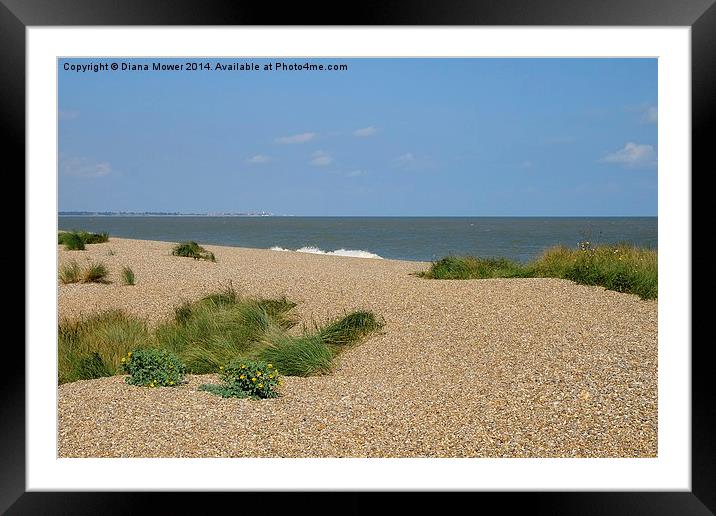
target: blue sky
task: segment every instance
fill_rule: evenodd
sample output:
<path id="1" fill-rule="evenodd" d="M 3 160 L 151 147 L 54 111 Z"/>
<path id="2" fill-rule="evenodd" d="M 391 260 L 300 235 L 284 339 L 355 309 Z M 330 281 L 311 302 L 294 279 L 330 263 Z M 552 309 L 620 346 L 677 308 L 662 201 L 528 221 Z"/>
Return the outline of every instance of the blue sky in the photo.
<path id="1" fill-rule="evenodd" d="M 657 215 L 657 59 L 309 59 L 316 64 L 348 64 L 348 71 L 66 71 L 63 64 L 114 63 L 122 60 L 74 60 L 59 60 L 58 116 L 59 132 L 59 210 L 231 212 L 266 210 L 280 215 L 547 216 Z M 275 63 L 276 59 L 190 60 L 210 63 Z M 131 59 L 124 62 L 180 64 L 188 59 Z M 278 59 L 288 63 L 305 63 L 307 59 Z"/>

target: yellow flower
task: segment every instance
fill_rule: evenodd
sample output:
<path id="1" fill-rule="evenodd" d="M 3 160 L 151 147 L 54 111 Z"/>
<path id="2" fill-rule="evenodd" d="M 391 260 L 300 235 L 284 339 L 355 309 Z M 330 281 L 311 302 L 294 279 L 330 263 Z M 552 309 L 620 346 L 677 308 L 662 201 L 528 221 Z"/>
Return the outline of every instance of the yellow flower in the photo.
<path id="1" fill-rule="evenodd" d="M 241 379 L 245 379 L 246 377 L 246 376 L 242 374 L 239 378 Z"/>
<path id="2" fill-rule="evenodd" d="M 245 369 L 247 367 L 243 364 L 240 365 L 241 369 Z"/>
<path id="3" fill-rule="evenodd" d="M 257 370 L 256 375 L 260 377 L 262 374 L 259 370 L 258 372 Z"/>
<path id="4" fill-rule="evenodd" d="M 268 368 L 272 368 L 273 366 L 270 362 L 267 366 Z"/>
<path id="5" fill-rule="evenodd" d="M 258 386 L 260 388 L 264 387 L 263 386 L 263 383 L 259 383 Z"/>
<path id="6" fill-rule="evenodd" d="M 169 384 L 170 385 L 174 385 L 174 381 L 170 381 Z"/>
<path id="7" fill-rule="evenodd" d="M 255 377 L 250 379 L 252 380 L 250 381 L 256 382 L 257 380 Z"/>
<path id="8" fill-rule="evenodd" d="M 224 368 L 223 364 L 221 367 L 220 365 L 220 369 L 223 370 Z"/>
<path id="9" fill-rule="evenodd" d="M 132 351 L 128 352 L 128 357 L 131 357 L 132 356 L 132 352 L 130 352 Z"/>
<path id="10" fill-rule="evenodd" d="M 271 373 L 269 376 L 270 379 L 273 379 L 274 377 Z"/>
<path id="11" fill-rule="evenodd" d="M 122 361 L 123 363 L 127 361 L 126 360 L 123 356 L 121 359 L 121 363 Z"/>

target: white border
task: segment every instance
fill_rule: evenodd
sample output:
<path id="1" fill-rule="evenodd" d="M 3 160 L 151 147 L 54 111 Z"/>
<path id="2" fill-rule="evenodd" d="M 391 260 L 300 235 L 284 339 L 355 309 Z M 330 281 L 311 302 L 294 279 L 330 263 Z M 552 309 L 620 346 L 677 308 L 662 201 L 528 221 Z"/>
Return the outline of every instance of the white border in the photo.
<path id="1" fill-rule="evenodd" d="M 165 490 L 314 489 L 651 490 L 690 490 L 690 262 L 690 107 L 690 28 L 550 28 L 546 27 L 432 28 L 174 28 L 61 28 L 29 27 L 27 31 L 27 256 L 28 262 L 27 363 L 27 490 Z M 655 459 L 123 459 L 56 459 L 56 450 L 56 262 L 56 114 L 57 58 L 61 56 L 247 56 L 356 57 L 377 56 L 492 56 L 659 57 L 659 65 L 659 307 L 659 456 Z"/>

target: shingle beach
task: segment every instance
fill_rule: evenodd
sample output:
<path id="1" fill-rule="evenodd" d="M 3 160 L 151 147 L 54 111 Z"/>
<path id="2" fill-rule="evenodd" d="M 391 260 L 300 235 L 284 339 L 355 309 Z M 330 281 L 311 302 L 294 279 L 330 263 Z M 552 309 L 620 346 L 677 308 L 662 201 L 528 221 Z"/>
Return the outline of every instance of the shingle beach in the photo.
<path id="1" fill-rule="evenodd" d="M 383 329 L 340 355 L 331 374 L 309 378 L 286 377 L 278 398 L 265 400 L 225 399 L 198 390 L 199 385 L 213 379 L 213 375 L 188 376 L 188 383 L 176 388 L 149 389 L 127 385 L 122 376 L 69 383 L 58 387 L 58 452 L 60 457 L 655 457 L 657 453 L 657 301 L 555 279 L 429 280 L 410 275 L 428 267 L 428 263 L 360 258 L 203 245 L 216 255 L 217 263 L 171 256 L 172 243 L 112 238 L 108 243 L 88 245 L 86 251 L 59 251 L 59 261 L 102 261 L 109 267 L 111 284 L 59 284 L 59 316 L 72 318 L 110 308 L 120 308 L 147 319 L 151 325 L 172 316 L 175 305 L 218 290 L 229 281 L 242 296 L 285 296 L 299 304 L 294 310 L 303 322 L 322 321 L 355 309 L 370 309 L 386 321 Z M 138 284 L 124 287 L 119 276 L 124 265 L 133 268 Z"/>

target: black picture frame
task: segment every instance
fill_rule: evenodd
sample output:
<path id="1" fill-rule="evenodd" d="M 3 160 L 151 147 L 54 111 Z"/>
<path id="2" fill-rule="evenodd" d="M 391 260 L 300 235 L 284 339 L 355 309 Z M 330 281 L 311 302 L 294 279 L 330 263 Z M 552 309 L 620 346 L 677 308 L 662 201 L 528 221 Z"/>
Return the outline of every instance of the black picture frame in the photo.
<path id="1" fill-rule="evenodd" d="M 0 0 L 0 64 L 2 91 L 0 102 L 6 159 L 12 157 L 17 169 L 25 167 L 25 31 L 27 26 L 198 25 L 456 25 L 686 26 L 691 27 L 692 117 L 692 169 L 705 173 L 711 144 L 707 138 L 716 115 L 716 0 L 513 0 L 385 2 L 371 0 L 353 4 L 288 3 L 279 7 L 269 2 L 210 1 L 199 4 L 183 0 Z M 691 345 L 692 361 L 692 490 L 688 492 L 579 492 L 480 493 L 480 507 L 489 500 L 499 503 L 502 511 L 520 507 L 535 514 L 710 514 L 716 512 L 716 447 L 714 443 L 714 391 L 708 355 L 712 343 L 693 340 L 682 344 L 686 350 Z M 25 354 L 16 349 L 20 356 L 0 376 L 0 471 L 0 512 L 11 514 L 35 514 L 132 513 L 149 506 L 150 499 L 161 495 L 164 513 L 185 506 L 185 493 L 131 494 L 123 493 L 25 492 L 25 366 Z M 348 510 L 355 513 L 373 509 L 372 493 L 351 494 Z M 414 492 L 407 501 L 410 505 L 423 506 L 423 495 Z M 271 501 L 283 506 L 284 494 L 271 494 Z M 308 493 L 293 494 L 292 505 L 301 506 L 295 499 Z M 227 498 L 212 493 L 212 503 Z M 246 502 L 248 493 L 237 493 Z"/>

